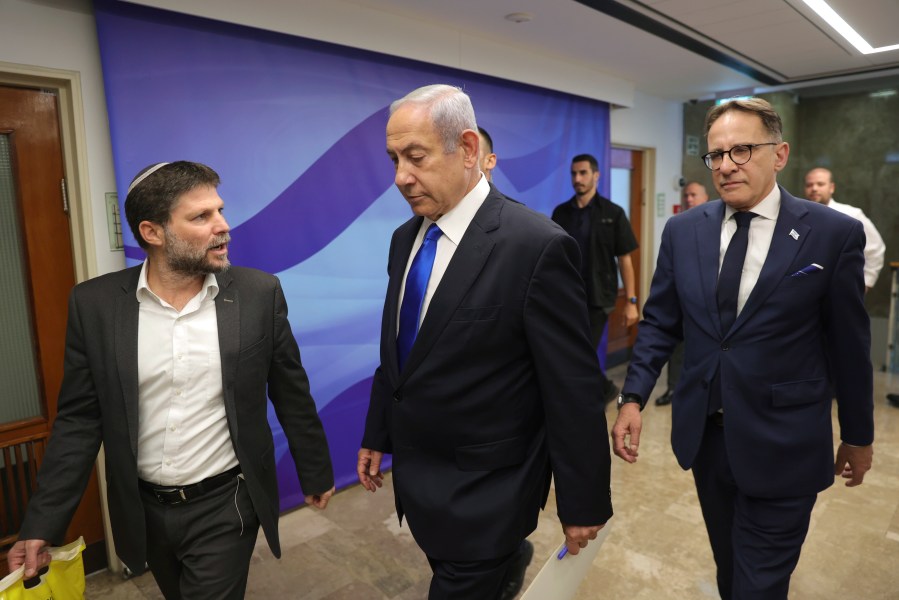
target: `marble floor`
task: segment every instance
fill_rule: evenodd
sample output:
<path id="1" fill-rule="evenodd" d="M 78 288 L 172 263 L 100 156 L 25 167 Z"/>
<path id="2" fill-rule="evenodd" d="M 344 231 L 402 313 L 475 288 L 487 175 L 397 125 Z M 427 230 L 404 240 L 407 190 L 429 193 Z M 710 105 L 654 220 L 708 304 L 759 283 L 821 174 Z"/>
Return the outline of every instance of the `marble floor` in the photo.
<path id="1" fill-rule="evenodd" d="M 690 474 L 679 469 L 669 447 L 670 408 L 647 405 L 639 462 L 630 466 L 613 457 L 612 485 L 615 514 L 609 536 L 578 592 L 577 599 L 621 598 L 648 600 L 717 598 L 712 558 Z M 250 569 L 247 599 L 280 598 L 315 600 L 417 600 L 426 598 L 430 570 L 406 528 L 397 527 L 388 475 L 386 487 L 373 496 L 356 485 L 337 494 L 325 512 L 304 508 L 282 516 L 281 527 L 283 558 L 276 561 L 261 538 Z M 888 387 L 899 392 L 899 379 L 875 374 L 876 436 L 874 467 L 861 487 L 847 489 L 840 481 L 820 495 L 813 514 L 810 531 L 792 581 L 790 599 L 839 600 L 899 600 L 899 409 L 889 406 L 884 398 Z M 162 599 L 150 574 L 126 580 L 106 571 L 88 576 L 87 599 L 129 600 Z M 527 585 L 562 537 L 552 497 L 531 538 L 537 552 L 527 574 Z M 619 384 L 624 378 L 623 366 L 609 372 Z M 611 424 L 616 412 L 611 406 L 606 411 Z"/>

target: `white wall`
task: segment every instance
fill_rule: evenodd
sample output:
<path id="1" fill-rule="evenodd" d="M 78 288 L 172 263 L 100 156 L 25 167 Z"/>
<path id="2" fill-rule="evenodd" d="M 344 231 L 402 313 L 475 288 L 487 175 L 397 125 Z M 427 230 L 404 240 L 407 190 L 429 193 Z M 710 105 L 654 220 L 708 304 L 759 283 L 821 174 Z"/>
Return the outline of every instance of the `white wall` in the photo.
<path id="1" fill-rule="evenodd" d="M 280 3 L 285 14 L 259 10 L 257 4 L 236 0 L 154 0 L 141 3 L 314 38 L 470 70 L 599 99 L 627 108 L 614 109 L 611 118 L 611 138 L 613 143 L 657 149 L 656 192 L 666 192 L 668 206 L 678 200 L 672 183 L 680 170 L 682 119 L 680 104 L 636 92 L 630 82 L 542 56 L 496 45 L 490 40 L 468 36 L 457 31 L 419 22 L 334 0 Z M 124 264 L 123 253 L 108 251 L 104 193 L 115 191 L 111 147 L 96 32 L 89 0 L 55 0 L 51 3 L 37 0 L 0 0 L 0 57 L 5 62 L 76 71 L 81 74 L 88 153 L 89 176 L 98 273 L 120 269 Z M 664 220 L 656 219 L 656 240 L 659 236 Z"/>
<path id="2" fill-rule="evenodd" d="M 55 2 L 69 8 L 59 8 L 22 0 L 0 0 L 0 60 L 7 63 L 80 72 L 84 110 L 83 116 L 86 134 L 88 176 L 98 275 L 124 267 L 124 253 L 110 251 L 105 209 L 105 193 L 115 191 L 111 146 L 96 31 L 89 0 Z"/>
<path id="3" fill-rule="evenodd" d="M 647 214 L 652 216 L 654 227 L 653 253 L 651 263 L 654 268 L 662 230 L 668 218 L 672 217 L 674 205 L 680 203 L 680 189 L 676 182 L 681 173 L 683 150 L 682 144 L 683 132 L 682 104 L 635 92 L 633 106 L 629 108 L 615 108 L 611 114 L 611 144 L 645 148 L 653 148 L 656 152 L 654 194 L 647 194 Z M 658 194 L 664 194 L 664 216 L 658 217 L 656 203 Z"/>

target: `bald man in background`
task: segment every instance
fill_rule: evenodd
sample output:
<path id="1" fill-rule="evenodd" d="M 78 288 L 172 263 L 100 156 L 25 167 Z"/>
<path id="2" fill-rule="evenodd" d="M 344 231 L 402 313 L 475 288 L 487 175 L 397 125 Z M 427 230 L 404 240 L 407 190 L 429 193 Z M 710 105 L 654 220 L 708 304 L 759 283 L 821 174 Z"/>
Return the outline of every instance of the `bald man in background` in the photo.
<path id="1" fill-rule="evenodd" d="M 837 202 L 833 198 L 835 187 L 830 170 L 821 167 L 810 170 L 805 176 L 805 190 L 807 199 L 826 205 L 861 222 L 866 236 L 864 272 L 865 289 L 867 293 L 874 285 L 884 264 L 885 246 L 881 236 L 871 220 L 866 216 L 862 210 L 856 207 Z"/>
<path id="2" fill-rule="evenodd" d="M 682 207 L 686 210 L 705 203 L 709 200 L 709 196 L 704 185 L 695 181 L 691 181 L 685 185 L 682 191 Z"/>

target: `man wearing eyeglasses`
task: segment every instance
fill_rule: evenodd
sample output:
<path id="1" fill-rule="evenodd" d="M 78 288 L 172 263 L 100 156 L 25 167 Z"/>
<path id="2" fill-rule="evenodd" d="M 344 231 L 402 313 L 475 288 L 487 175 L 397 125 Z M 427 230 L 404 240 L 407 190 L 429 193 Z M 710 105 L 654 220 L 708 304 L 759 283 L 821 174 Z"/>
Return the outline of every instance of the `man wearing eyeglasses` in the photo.
<path id="1" fill-rule="evenodd" d="M 846 486 L 859 486 L 872 463 L 873 409 L 869 319 L 864 307 L 864 236 L 861 223 L 816 203 L 799 200 L 776 184 L 776 175 L 786 166 L 790 148 L 782 139 L 781 119 L 766 100 L 734 100 L 712 108 L 705 118 L 709 153 L 703 157 L 721 197 L 669 220 L 664 229 L 657 265 L 612 432 L 614 453 L 629 463 L 636 463 L 642 424 L 640 412 L 664 364 L 681 338 L 685 341 L 684 370 L 672 406 L 672 447 L 681 467 L 692 470 L 717 569 L 717 582 L 721 598 L 786 599 L 791 575 L 797 563 L 817 494 L 831 485 L 837 473 L 847 479 Z M 833 460 L 831 386 L 836 393 L 841 443 Z"/>

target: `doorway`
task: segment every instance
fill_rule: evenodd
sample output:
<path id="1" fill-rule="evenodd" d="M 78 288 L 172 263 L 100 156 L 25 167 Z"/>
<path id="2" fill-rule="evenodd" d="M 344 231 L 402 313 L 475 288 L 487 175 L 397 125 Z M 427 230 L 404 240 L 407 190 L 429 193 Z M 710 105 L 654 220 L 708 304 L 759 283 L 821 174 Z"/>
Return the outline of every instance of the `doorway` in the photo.
<path id="1" fill-rule="evenodd" d="M 58 97 L 53 91 L 27 87 L 0 86 L 0 271 L 0 295 L 7 308 L 0 315 L 0 325 L 6 333 L 0 340 L 0 378 L 4 401 L 0 406 L 0 574 L 6 574 L 6 552 L 16 538 L 57 410 L 57 398 L 62 380 L 68 295 L 76 280 L 71 228 L 65 180 Z M 95 469 L 83 498 L 66 535 L 67 542 L 83 535 L 88 546 L 84 554 L 85 568 L 93 571 L 107 564 L 98 480 Z"/>
<path id="2" fill-rule="evenodd" d="M 635 278 L 635 294 L 641 299 L 641 251 L 644 245 L 641 234 L 643 230 L 644 167 L 644 153 L 640 150 L 613 147 L 611 151 L 610 186 L 610 200 L 623 208 L 640 247 L 631 254 Z M 609 319 L 607 333 L 606 368 L 621 364 L 629 360 L 637 333 L 637 326 L 625 327 L 619 318 L 623 313 L 627 300 L 619 272 L 618 279 L 618 291 L 613 317 Z"/>

